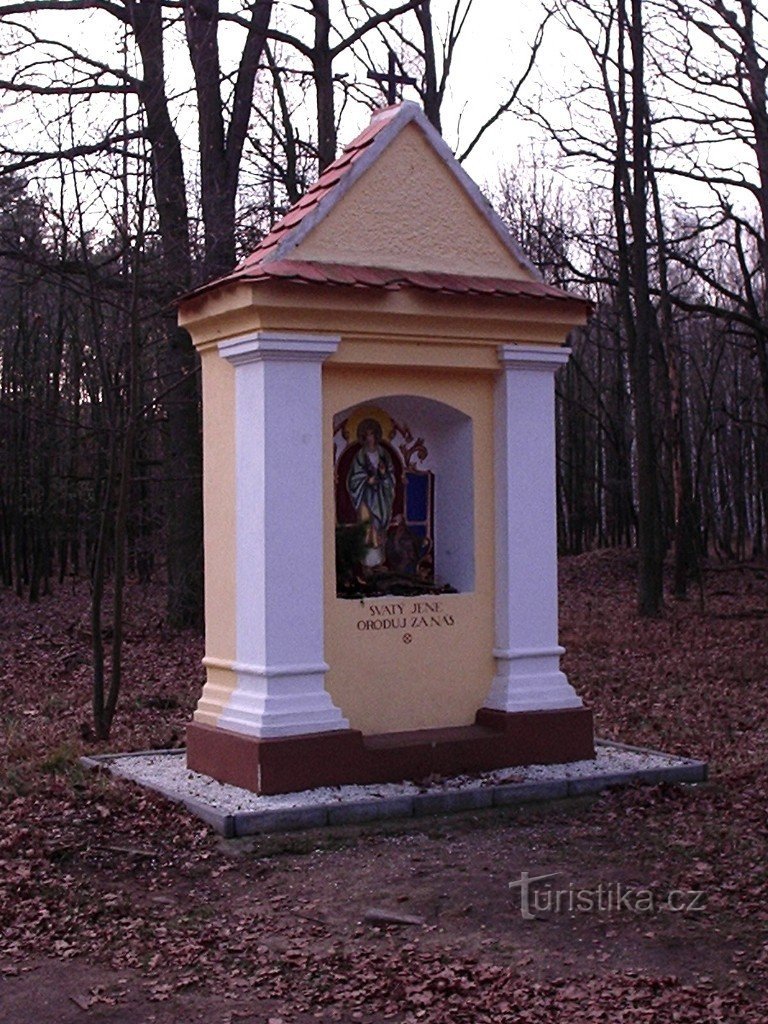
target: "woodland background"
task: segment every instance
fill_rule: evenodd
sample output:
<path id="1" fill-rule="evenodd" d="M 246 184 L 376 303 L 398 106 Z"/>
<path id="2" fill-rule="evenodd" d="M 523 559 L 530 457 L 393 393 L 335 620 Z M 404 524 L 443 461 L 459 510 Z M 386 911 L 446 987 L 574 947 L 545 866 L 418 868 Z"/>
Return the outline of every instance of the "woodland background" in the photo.
<path id="1" fill-rule="evenodd" d="M 495 32 L 491 0 L 305 0 L 24 0 L 0 5 L 0 514 L 0 582 L 33 602 L 72 576 L 89 579 L 95 735 L 108 737 L 121 681 L 125 580 L 165 586 L 167 623 L 174 628 L 200 626 L 202 585 L 199 374 L 191 341 L 175 324 L 173 301 L 191 287 L 228 271 L 333 159 L 383 97 L 367 72 L 382 69 L 391 50 L 431 121 L 454 142 L 446 98 L 476 91 L 479 83 L 455 77 L 456 55 L 471 35 Z M 610 546 L 638 547 L 638 610 L 651 617 L 663 610 L 665 566 L 670 591 L 682 598 L 707 560 L 743 560 L 763 553 L 768 543 L 768 15 L 750 0 L 549 0 L 525 6 L 537 16 L 510 52 L 505 97 L 462 135 L 459 158 L 524 121 L 531 140 L 508 166 L 489 172 L 485 188 L 545 280 L 591 297 L 595 315 L 571 339 L 574 355 L 558 379 L 558 529 L 563 554 Z M 543 59 L 553 33 L 579 56 L 566 83 Z"/>

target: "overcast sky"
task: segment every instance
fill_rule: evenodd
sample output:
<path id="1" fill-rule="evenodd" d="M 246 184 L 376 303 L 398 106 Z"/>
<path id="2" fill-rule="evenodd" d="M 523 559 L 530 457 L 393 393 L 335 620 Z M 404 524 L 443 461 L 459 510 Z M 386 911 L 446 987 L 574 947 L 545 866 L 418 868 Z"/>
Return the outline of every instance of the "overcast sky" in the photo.
<path id="1" fill-rule="evenodd" d="M 475 0 L 456 51 L 449 91 L 443 110 L 443 133 L 450 147 L 461 152 L 484 121 L 499 107 L 527 65 L 531 46 L 543 16 L 540 0 Z M 593 77 L 595 72 L 583 43 L 553 18 L 546 28 L 545 41 L 523 95 L 534 105 L 556 112 L 554 117 L 565 117 L 564 106 L 553 99 L 585 75 Z M 481 186 L 495 185 L 501 167 L 513 165 L 530 155 L 533 137 L 545 137 L 518 112 L 509 112 L 492 128 L 464 165 Z M 40 24 L 51 39 L 61 38 L 100 56 L 106 47 L 112 47 L 107 59 L 119 64 L 120 32 L 115 21 L 100 12 L 76 13 L 41 15 Z M 7 138 L 21 140 L 47 121 L 55 101 L 36 99 L 15 106 L 8 103 L 2 113 Z M 183 33 L 177 31 L 175 39 L 169 35 L 167 63 L 171 77 L 170 87 L 182 93 L 192 85 Z M 76 129 L 86 138 L 98 136 L 111 119 L 109 107 L 119 101 L 105 97 L 92 101 Z M 197 151 L 197 133 L 191 96 L 177 110 L 179 130 L 191 159 Z M 305 5 L 299 0 L 295 8 L 289 0 L 281 0 L 276 7 L 276 23 L 287 28 L 294 9 L 296 29 L 305 37 L 311 32 L 311 20 L 300 12 Z M 366 125 L 369 114 L 363 107 L 350 105 L 339 131 L 339 144 L 345 145 Z M 242 41 L 242 29 L 232 29 L 233 43 L 230 53 L 225 41 L 223 52 L 225 71 L 233 71 Z M 444 22 L 455 0 L 432 0 L 435 23 Z M 336 71 L 348 70 L 357 81 L 365 82 L 365 69 L 340 59 Z M 546 168 L 562 169 L 563 163 L 555 146 L 549 143 Z M 383 70 L 386 64 L 386 50 L 382 43 L 371 45 Z M 582 166 L 572 168 L 572 177 L 587 179 L 595 173 Z M 308 93 L 304 116 L 311 121 L 314 116 L 312 91 Z M 50 135 L 38 137 L 38 143 L 47 150 L 57 141 Z M 286 49 L 283 57 L 291 66 L 302 61 Z M 417 99 L 416 90 L 405 88 L 404 98 Z M 381 0 L 379 9 L 386 9 L 390 0 Z M 415 19 L 410 15 L 405 21 L 415 27 Z"/>

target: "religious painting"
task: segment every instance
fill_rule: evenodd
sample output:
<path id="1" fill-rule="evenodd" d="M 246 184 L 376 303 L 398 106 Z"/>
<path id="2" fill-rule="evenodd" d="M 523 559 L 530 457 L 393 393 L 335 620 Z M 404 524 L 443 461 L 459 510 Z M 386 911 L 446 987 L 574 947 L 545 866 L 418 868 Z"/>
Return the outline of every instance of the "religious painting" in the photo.
<path id="1" fill-rule="evenodd" d="M 453 588 L 436 582 L 434 562 L 434 472 L 419 466 L 429 455 L 423 438 L 415 439 L 406 425 L 397 423 L 386 411 L 376 406 L 363 406 L 355 409 L 338 424 L 334 437 L 336 521 L 336 568 L 338 596 L 351 598 L 387 594 L 449 593 Z"/>
<path id="2" fill-rule="evenodd" d="M 384 564 L 386 560 L 385 550 L 388 530 L 392 522 L 397 476 L 402 476 L 402 469 L 397 465 L 398 459 L 383 443 L 382 427 L 378 418 L 368 417 L 359 422 L 356 433 L 357 443 L 345 480 L 345 488 L 354 506 L 357 522 L 365 527 L 362 532 L 365 550 L 362 563 L 368 567 L 376 567 Z"/>

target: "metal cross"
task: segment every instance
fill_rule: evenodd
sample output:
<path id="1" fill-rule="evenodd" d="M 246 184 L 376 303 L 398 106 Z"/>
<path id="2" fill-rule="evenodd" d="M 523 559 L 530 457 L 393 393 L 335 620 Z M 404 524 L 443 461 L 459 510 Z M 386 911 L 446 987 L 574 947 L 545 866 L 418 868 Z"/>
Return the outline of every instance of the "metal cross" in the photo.
<path id="1" fill-rule="evenodd" d="M 367 77 L 379 82 L 386 94 L 389 105 L 395 104 L 397 98 L 397 92 L 396 88 L 398 84 L 407 85 L 416 85 L 416 79 L 406 75 L 397 75 L 395 54 L 390 50 L 388 56 L 388 72 L 379 72 L 369 71 Z M 386 89 L 384 90 L 384 83 L 386 83 Z"/>

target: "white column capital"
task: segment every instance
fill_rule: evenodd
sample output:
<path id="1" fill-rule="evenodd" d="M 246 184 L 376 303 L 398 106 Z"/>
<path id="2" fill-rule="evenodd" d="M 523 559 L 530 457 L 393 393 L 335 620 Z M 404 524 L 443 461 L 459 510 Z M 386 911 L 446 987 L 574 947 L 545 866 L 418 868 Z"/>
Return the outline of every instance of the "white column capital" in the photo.
<path id="1" fill-rule="evenodd" d="M 559 367 L 567 363 L 572 349 L 565 347 L 554 348 L 550 346 L 531 344 L 513 344 L 499 345 L 498 350 L 499 361 L 504 369 L 547 371 L 555 372 Z"/>
<path id="2" fill-rule="evenodd" d="M 282 332 L 260 331 L 220 342 L 217 346 L 220 356 L 235 366 L 268 360 L 322 362 L 335 353 L 340 343 L 340 337 L 335 335 L 313 334 L 298 332 Z"/>

